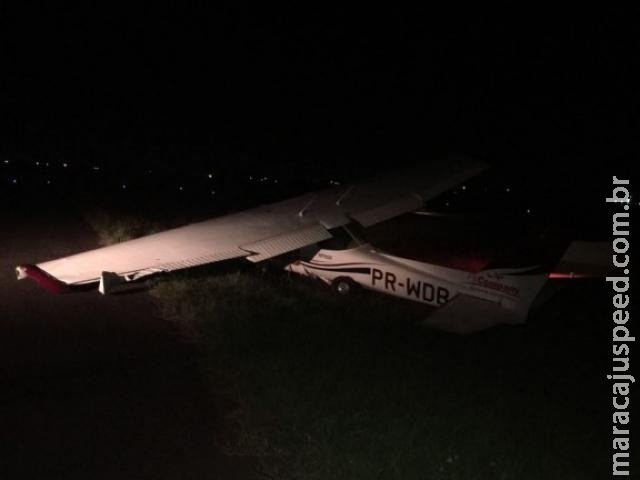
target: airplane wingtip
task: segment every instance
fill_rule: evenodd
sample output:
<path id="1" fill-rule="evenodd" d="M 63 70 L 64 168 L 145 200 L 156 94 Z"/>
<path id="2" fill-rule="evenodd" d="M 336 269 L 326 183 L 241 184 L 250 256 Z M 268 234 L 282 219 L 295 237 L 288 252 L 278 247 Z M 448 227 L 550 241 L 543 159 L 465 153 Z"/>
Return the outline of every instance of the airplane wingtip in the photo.
<path id="1" fill-rule="evenodd" d="M 35 265 L 25 264 L 16 266 L 16 271 L 17 279 L 20 280 L 26 278 L 30 278 L 38 283 L 40 286 L 49 291 L 56 294 L 66 293 L 70 291 L 70 287 L 65 283 L 54 277 Z"/>

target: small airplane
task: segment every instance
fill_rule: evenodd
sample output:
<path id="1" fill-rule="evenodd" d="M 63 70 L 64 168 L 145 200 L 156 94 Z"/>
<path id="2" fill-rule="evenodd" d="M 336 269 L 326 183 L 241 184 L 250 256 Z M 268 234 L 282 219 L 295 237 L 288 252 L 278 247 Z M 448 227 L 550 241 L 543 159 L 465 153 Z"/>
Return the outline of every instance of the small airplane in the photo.
<path id="1" fill-rule="evenodd" d="M 529 267 L 488 269 L 474 271 L 422 262 L 379 251 L 365 239 L 364 230 L 376 224 L 422 208 L 425 202 L 451 189 L 483 171 L 487 165 L 464 157 L 448 157 L 440 160 L 353 185 L 341 185 L 271 204 L 34 265 L 16 266 L 17 279 L 31 278 L 50 291 L 60 293 L 82 290 L 95 285 L 102 294 L 120 293 L 157 274 L 233 259 L 245 259 L 256 264 L 271 259 L 295 259 L 284 263 L 287 271 L 322 280 L 340 294 L 347 294 L 357 286 L 438 307 L 428 320 L 428 325 L 450 331 L 468 333 L 502 323 L 523 323 L 534 300 L 551 273 L 535 265 Z"/>

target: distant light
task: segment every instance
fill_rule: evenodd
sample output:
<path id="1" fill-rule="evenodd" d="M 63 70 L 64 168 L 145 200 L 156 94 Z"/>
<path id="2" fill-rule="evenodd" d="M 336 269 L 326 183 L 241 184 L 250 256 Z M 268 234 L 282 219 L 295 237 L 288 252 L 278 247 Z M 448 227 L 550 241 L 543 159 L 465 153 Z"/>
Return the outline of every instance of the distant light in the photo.
<path id="1" fill-rule="evenodd" d="M 447 202 L 446 201 L 445 206 L 449 207 L 451 205 L 449 204 L 451 203 Z"/>
<path id="2" fill-rule="evenodd" d="M 67 168 L 68 167 L 68 163 L 64 163 L 62 164 L 63 168 Z"/>
<path id="3" fill-rule="evenodd" d="M 99 171 L 100 169 L 100 167 L 98 166 L 93 166 L 93 170 L 95 171 Z"/>
<path id="4" fill-rule="evenodd" d="M 508 194 L 511 190 L 510 187 L 506 187 L 506 189 L 505 189 Z"/>
<path id="5" fill-rule="evenodd" d="M 37 160 L 35 163 L 36 166 L 39 166 L 40 164 L 39 160 L 38 162 Z"/>
<path id="6" fill-rule="evenodd" d="M 48 185 L 52 183 L 51 182 L 50 180 L 46 180 L 46 184 Z"/>
<path id="7" fill-rule="evenodd" d="M 183 191 L 183 186 L 179 186 L 178 189 L 181 191 Z"/>
<path id="8" fill-rule="evenodd" d="M 213 174 L 211 173 L 209 173 L 208 176 L 209 179 L 213 178 Z"/>
<path id="9" fill-rule="evenodd" d="M 338 181 L 334 180 L 330 180 L 329 183 L 331 185 L 335 186 L 339 186 L 342 184 Z"/>
<path id="10" fill-rule="evenodd" d="M 466 185 L 462 185 L 461 189 L 464 191 L 465 189 L 466 191 Z"/>
<path id="11" fill-rule="evenodd" d="M 253 176 L 249 176 L 249 181 L 252 181 L 253 180 Z"/>
<path id="12" fill-rule="evenodd" d="M 15 178 L 13 178 L 12 181 L 13 184 L 17 184 L 17 179 Z"/>
<path id="13" fill-rule="evenodd" d="M 5 159 L 4 162 L 4 164 L 9 164 L 10 162 L 10 161 Z"/>
<path id="14" fill-rule="evenodd" d="M 148 172 L 148 174 L 151 174 L 152 173 L 152 169 L 149 169 Z"/>
<path id="15" fill-rule="evenodd" d="M 49 162 L 46 162 L 45 165 L 47 167 L 49 167 Z"/>
<path id="16" fill-rule="evenodd" d="M 211 195 L 215 195 L 216 191 L 215 193 L 215 190 L 213 190 L 209 193 L 211 193 Z"/>
<path id="17" fill-rule="evenodd" d="M 127 185 L 125 184 L 123 184 L 121 185 L 122 189 L 126 189 L 127 187 Z"/>
<path id="18" fill-rule="evenodd" d="M 527 214 L 530 214 L 531 213 L 531 209 L 527 208 L 526 211 Z"/>

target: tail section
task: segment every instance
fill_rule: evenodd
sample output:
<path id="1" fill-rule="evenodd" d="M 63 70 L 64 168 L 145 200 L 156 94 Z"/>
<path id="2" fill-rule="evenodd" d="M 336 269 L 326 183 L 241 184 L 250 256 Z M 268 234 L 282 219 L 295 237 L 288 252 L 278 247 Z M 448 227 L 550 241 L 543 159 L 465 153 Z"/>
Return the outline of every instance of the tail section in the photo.
<path id="1" fill-rule="evenodd" d="M 580 278 L 603 278 L 611 271 L 611 247 L 603 242 L 573 242 L 553 269 L 546 267 L 505 268 L 484 270 L 477 273 L 468 273 L 468 280 L 462 284 L 458 295 L 430 316 L 425 323 L 430 326 L 457 333 L 470 333 L 501 324 L 516 324 L 525 322 L 531 309 L 546 303 L 559 289 L 558 282 L 547 282 L 551 279 Z"/>
<path id="2" fill-rule="evenodd" d="M 459 284 L 459 290 L 457 295 L 427 318 L 424 323 L 428 326 L 455 333 L 466 334 L 476 332 L 494 326 L 504 324 L 521 324 L 525 322 L 529 311 L 538 294 L 547 281 L 547 275 L 536 266 L 516 269 L 494 269 L 484 270 L 477 273 L 467 273 L 467 279 Z"/>
<path id="3" fill-rule="evenodd" d="M 612 273 L 612 249 L 610 244 L 606 242 L 595 242 L 573 241 L 548 277 L 553 278 L 590 278 L 598 277 L 603 278 Z"/>
<path id="4" fill-rule="evenodd" d="M 539 267 L 527 267 L 516 269 L 498 269 L 486 270 L 475 275 L 474 282 L 475 293 L 480 297 L 494 302 L 503 309 L 507 310 L 517 321 L 510 323 L 525 323 L 530 309 L 536 298 L 547 282 L 548 276 L 546 272 Z"/>

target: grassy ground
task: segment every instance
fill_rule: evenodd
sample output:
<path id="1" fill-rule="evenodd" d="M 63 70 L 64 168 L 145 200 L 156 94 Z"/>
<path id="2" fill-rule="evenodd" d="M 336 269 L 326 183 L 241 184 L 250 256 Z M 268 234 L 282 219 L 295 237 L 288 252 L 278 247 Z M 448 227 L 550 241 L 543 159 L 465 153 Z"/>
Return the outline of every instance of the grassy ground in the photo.
<path id="1" fill-rule="evenodd" d="M 421 305 L 365 292 L 346 298 L 337 297 L 321 284 L 281 273 L 230 264 L 175 273 L 152 288 L 165 318 L 175 322 L 200 350 L 200 367 L 229 426 L 226 436 L 215 439 L 226 452 L 252 464 L 259 478 L 348 479 L 573 479 L 604 478 L 610 470 L 610 383 L 605 379 L 610 361 L 610 294 L 604 283 L 573 283 L 535 313 L 524 327 L 494 328 L 465 338 L 424 329 L 416 322 L 429 312 Z M 149 228 L 144 223 L 121 221 L 92 222 L 109 243 L 120 238 L 121 224 L 129 224 L 124 230 L 128 237 Z"/>
<path id="2" fill-rule="evenodd" d="M 105 246 L 176 227 L 209 218 L 211 214 L 205 216 L 201 214 L 176 210 L 168 212 L 166 208 L 160 207 L 152 213 L 147 212 L 143 213 L 128 206 L 117 210 L 96 207 L 82 214 L 85 220 L 97 235 L 100 245 Z"/>
<path id="3" fill-rule="evenodd" d="M 228 453 L 253 459 L 259 474 L 265 478 L 346 479 L 362 478 L 407 479 L 573 479 L 602 478 L 608 469 L 610 447 L 603 410 L 610 404 L 595 393 L 607 386 L 598 349 L 609 349 L 606 335 L 599 343 L 600 302 L 594 301 L 603 289 L 595 284 L 570 289 L 538 313 L 537 323 L 523 328 L 497 328 L 465 338 L 424 330 L 414 322 L 422 313 L 414 304 L 363 292 L 351 299 L 338 298 L 322 286 L 288 276 L 247 271 L 208 276 L 183 275 L 158 285 L 153 292 L 162 302 L 165 316 L 179 322 L 197 336 L 202 353 L 202 368 L 217 396 L 230 400 L 228 421 L 233 435 L 218 440 Z"/>

